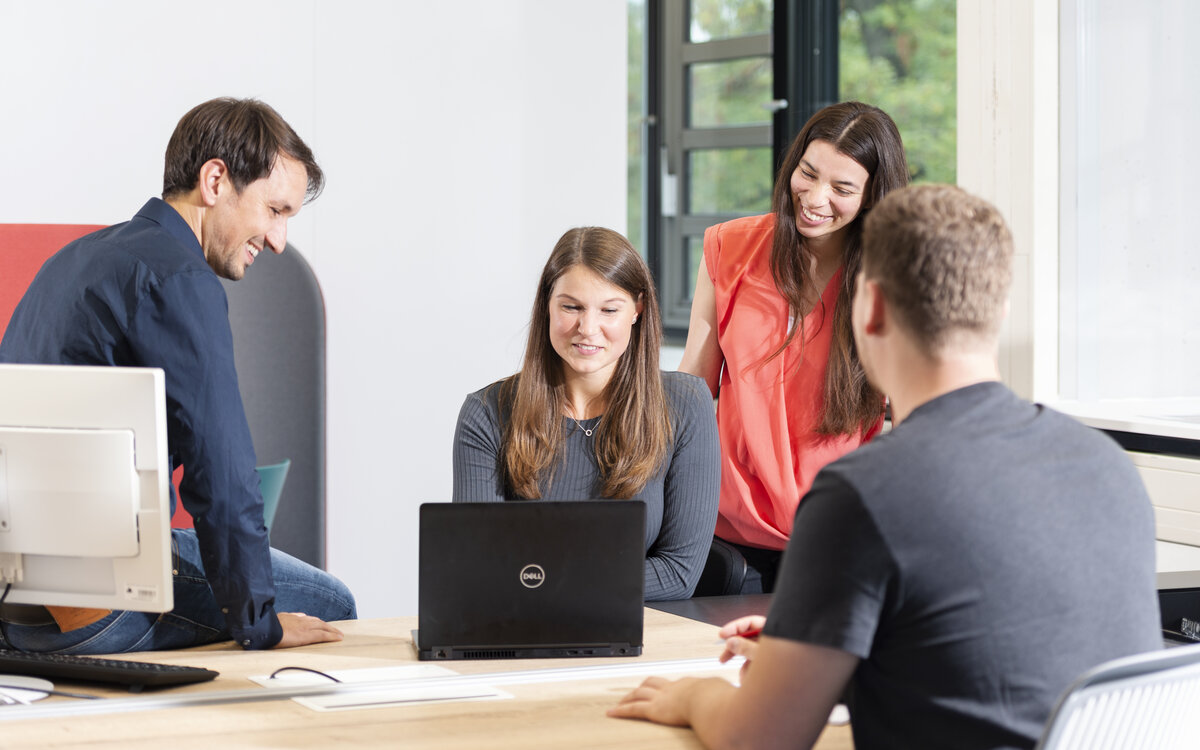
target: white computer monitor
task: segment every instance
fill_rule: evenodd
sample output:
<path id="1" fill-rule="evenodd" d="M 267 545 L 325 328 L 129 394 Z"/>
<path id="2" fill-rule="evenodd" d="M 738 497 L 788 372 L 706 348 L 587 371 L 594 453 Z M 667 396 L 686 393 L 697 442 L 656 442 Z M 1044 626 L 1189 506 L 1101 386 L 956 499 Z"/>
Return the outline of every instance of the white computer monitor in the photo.
<path id="1" fill-rule="evenodd" d="M 163 612 L 173 608 L 171 564 L 170 511 L 164 374 L 161 369 L 77 366 L 0 364 L 0 589 L 11 583 L 6 602 Z"/>

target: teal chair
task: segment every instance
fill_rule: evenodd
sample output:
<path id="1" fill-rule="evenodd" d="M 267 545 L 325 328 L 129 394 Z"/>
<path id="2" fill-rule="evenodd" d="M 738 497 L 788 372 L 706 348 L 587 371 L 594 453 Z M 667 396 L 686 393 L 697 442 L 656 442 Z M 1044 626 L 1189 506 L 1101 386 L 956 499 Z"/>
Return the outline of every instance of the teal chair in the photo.
<path id="1" fill-rule="evenodd" d="M 276 512 L 284 483 L 291 464 L 290 458 L 278 463 L 256 467 L 259 476 L 260 488 L 263 499 L 263 511 L 265 526 L 270 531 Z"/>

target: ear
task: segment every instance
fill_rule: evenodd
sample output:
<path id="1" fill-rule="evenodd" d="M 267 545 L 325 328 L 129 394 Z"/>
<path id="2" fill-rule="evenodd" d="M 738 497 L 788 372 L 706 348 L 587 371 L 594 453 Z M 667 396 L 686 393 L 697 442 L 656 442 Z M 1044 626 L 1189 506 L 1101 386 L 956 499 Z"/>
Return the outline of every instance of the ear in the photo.
<path id="1" fill-rule="evenodd" d="M 200 167 L 198 186 L 200 196 L 205 206 L 211 207 L 215 204 L 218 196 L 222 190 L 232 189 L 232 184 L 228 179 L 228 170 L 223 160 L 214 158 L 207 161 Z"/>
<path id="2" fill-rule="evenodd" d="M 858 292 L 865 295 L 865 307 L 867 311 L 863 326 L 865 332 L 872 335 L 878 335 L 884 331 L 887 321 L 887 307 L 882 291 L 877 282 L 863 279 Z"/>
<path id="3" fill-rule="evenodd" d="M 644 295 L 640 293 L 639 294 L 636 301 L 636 312 L 639 316 L 643 311 L 644 306 L 643 301 Z"/>

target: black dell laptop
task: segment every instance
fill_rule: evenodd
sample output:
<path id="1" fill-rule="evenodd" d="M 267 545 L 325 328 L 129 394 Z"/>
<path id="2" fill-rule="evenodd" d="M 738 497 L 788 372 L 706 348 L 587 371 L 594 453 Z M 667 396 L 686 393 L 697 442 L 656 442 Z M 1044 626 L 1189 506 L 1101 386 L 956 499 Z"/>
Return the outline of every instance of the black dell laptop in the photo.
<path id="1" fill-rule="evenodd" d="M 624 500 L 427 503 L 420 507 L 418 628 L 413 638 L 421 660 L 562 657 L 636 656 L 642 652 L 645 505 L 642 501 Z"/>

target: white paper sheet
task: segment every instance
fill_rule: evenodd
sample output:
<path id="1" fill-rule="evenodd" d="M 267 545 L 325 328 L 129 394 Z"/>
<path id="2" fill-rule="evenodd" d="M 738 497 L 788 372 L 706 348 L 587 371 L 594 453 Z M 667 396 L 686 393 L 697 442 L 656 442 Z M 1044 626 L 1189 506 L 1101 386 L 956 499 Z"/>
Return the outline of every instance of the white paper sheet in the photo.
<path id="1" fill-rule="evenodd" d="M 315 696 L 294 697 L 294 701 L 316 711 L 335 711 L 393 707 L 407 705 L 441 702 L 510 699 L 513 695 L 487 685 L 469 684 L 449 684 L 433 679 L 426 685 L 415 684 L 411 681 L 457 675 L 454 671 L 437 665 L 406 665 L 402 666 L 340 670 L 331 670 L 325 673 L 343 683 L 352 685 L 406 681 L 405 685 L 385 686 L 378 690 L 357 691 Z M 331 684 L 326 677 L 305 670 L 289 670 L 280 672 L 273 678 L 267 675 L 249 677 L 253 681 L 272 690 Z"/>

